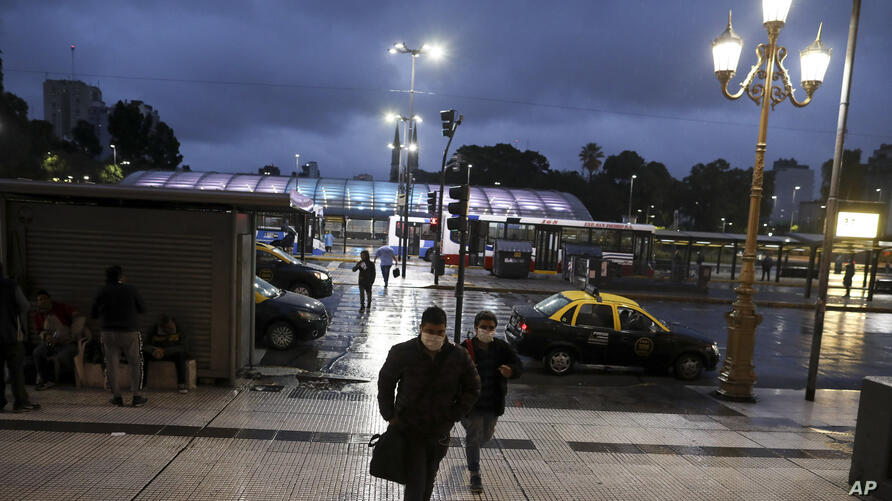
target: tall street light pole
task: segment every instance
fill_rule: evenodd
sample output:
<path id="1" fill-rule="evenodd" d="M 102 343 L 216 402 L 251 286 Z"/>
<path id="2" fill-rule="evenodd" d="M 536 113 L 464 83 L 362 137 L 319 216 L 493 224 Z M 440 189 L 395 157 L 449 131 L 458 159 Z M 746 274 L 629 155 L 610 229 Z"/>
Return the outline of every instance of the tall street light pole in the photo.
<path id="1" fill-rule="evenodd" d="M 110 147 L 113 151 L 113 162 L 115 167 L 117 168 L 116 153 L 116 147 L 114 144 L 110 144 Z"/>
<path id="2" fill-rule="evenodd" d="M 411 63 L 410 86 L 409 94 L 410 98 L 410 104 L 408 128 L 408 138 L 413 138 L 417 137 L 415 130 L 414 104 L 415 84 L 415 59 L 424 53 L 428 53 L 436 59 L 443 53 L 439 48 L 424 44 L 420 48 L 414 49 L 408 48 L 404 42 L 397 42 L 387 51 L 391 54 L 402 53 L 410 55 Z M 405 197 L 405 203 L 402 210 L 403 232 L 401 243 L 400 258 L 402 262 L 402 277 L 406 277 L 406 263 L 408 255 L 408 245 L 409 241 L 408 228 L 408 219 L 411 190 L 411 176 L 409 163 L 407 154 L 403 179 L 400 185 Z M 418 146 L 411 143 L 410 148 Z"/>
<path id="3" fill-rule="evenodd" d="M 795 186 L 793 191 L 792 198 L 791 216 L 790 223 L 790 231 L 788 232 L 792 233 L 794 221 L 795 211 L 795 203 L 796 195 L 797 191 L 802 187 L 799 186 Z"/>
<path id="4" fill-rule="evenodd" d="M 630 179 L 629 203 L 628 212 L 628 217 L 627 222 L 631 223 L 632 207 L 632 200 L 634 181 L 637 177 L 637 175 L 633 174 Z"/>
<path id="5" fill-rule="evenodd" d="M 814 401 L 821 342 L 824 326 L 824 318 L 829 280 L 829 272 L 833 241 L 836 231 L 839 186 L 851 85 L 851 81 L 860 13 L 861 0 L 853 0 L 845 60 L 843 71 L 837 130 L 830 185 L 826 207 L 823 242 L 819 267 L 818 298 L 816 302 L 805 398 L 809 401 Z"/>
<path id="6" fill-rule="evenodd" d="M 300 175 L 300 167 L 299 160 L 300 154 L 295 154 L 296 169 L 295 173 L 297 174 L 295 175 Z"/>
<path id="7" fill-rule="evenodd" d="M 803 107 L 810 103 L 813 95 L 822 82 L 830 57 L 830 50 L 825 48 L 820 40 L 821 27 L 815 42 L 800 53 L 802 72 L 801 84 L 806 94 L 805 100 L 799 102 L 794 95 L 788 72 L 783 63 L 787 55 L 787 48 L 777 45 L 778 36 L 785 23 L 792 0 L 763 0 L 763 24 L 768 34 L 769 44 L 759 44 L 756 50 L 757 60 L 735 94 L 728 93 L 729 80 L 734 76 L 743 44 L 742 40 L 732 29 L 730 12 L 726 30 L 712 42 L 715 74 L 721 85 L 721 92 L 728 99 L 737 100 L 745 94 L 761 107 L 751 190 L 746 242 L 740 284 L 735 290 L 737 297 L 732 310 L 725 315 L 728 328 L 727 352 L 718 377 L 719 385 L 715 393 L 721 399 L 755 402 L 753 389 L 755 382 L 753 355 L 756 328 L 763 318 L 756 313 L 752 299 L 753 295 L 754 269 L 767 135 L 767 123 L 770 109 L 788 98 L 795 107 Z M 754 84 L 756 76 L 763 81 Z"/>

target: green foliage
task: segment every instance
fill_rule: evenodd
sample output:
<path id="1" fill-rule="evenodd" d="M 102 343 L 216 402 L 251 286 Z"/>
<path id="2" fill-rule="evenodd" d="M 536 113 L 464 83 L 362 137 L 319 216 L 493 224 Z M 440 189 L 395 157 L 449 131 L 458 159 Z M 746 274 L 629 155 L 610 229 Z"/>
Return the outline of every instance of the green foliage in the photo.
<path id="1" fill-rule="evenodd" d="M 856 200 L 863 198 L 864 188 L 864 180 L 867 170 L 867 166 L 861 163 L 862 150 L 858 149 L 850 150 L 846 149 L 843 153 L 842 161 L 839 176 L 840 174 L 838 193 L 838 198 L 845 200 L 847 199 Z M 821 194 L 822 200 L 828 200 L 829 194 L 833 162 L 832 157 L 822 164 L 821 172 L 822 176 Z"/>
<path id="2" fill-rule="evenodd" d="M 183 158 L 179 153 L 180 144 L 171 128 L 164 121 L 156 122 L 152 114 L 143 114 L 140 109 L 141 101 L 126 102 L 118 101 L 113 108 L 109 116 L 109 132 L 116 147 L 119 160 L 128 160 L 130 164 L 124 174 L 143 169 L 164 169 L 173 170 L 180 164 Z"/>
<path id="3" fill-rule="evenodd" d="M 82 152 L 92 157 L 96 157 L 101 153 L 103 149 L 97 136 L 93 125 L 85 120 L 79 120 L 72 131 L 72 136 L 75 144 L 80 148 Z"/>
<path id="4" fill-rule="evenodd" d="M 581 162 L 583 172 L 588 172 L 588 181 L 590 182 L 592 177 L 600 167 L 602 163 L 601 159 L 605 157 L 601 147 L 595 143 L 591 142 L 584 146 L 578 155 Z"/>
<path id="5" fill-rule="evenodd" d="M 121 167 L 113 164 L 107 164 L 102 166 L 96 179 L 101 183 L 111 184 L 120 182 L 124 177 Z"/>

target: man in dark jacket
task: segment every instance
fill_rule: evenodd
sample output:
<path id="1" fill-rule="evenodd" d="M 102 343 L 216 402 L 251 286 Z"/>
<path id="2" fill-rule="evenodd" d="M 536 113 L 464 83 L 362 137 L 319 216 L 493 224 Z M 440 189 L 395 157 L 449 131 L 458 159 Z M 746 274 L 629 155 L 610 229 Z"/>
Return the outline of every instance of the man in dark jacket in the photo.
<path id="1" fill-rule="evenodd" d="M 466 455 L 470 478 L 471 491 L 480 494 L 483 490 L 480 472 L 480 447 L 492 438 L 498 418 L 504 414 L 507 389 L 507 379 L 519 378 L 522 371 L 522 365 L 517 355 L 508 343 L 494 337 L 497 321 L 495 314 L 484 309 L 477 314 L 474 321 L 475 337 L 465 341 L 462 345 L 469 353 L 476 366 L 481 382 L 481 393 L 471 412 L 462 418 L 461 422 L 466 431 Z"/>
<path id="2" fill-rule="evenodd" d="M 468 353 L 446 341 L 446 313 L 438 307 L 432 306 L 424 311 L 421 320 L 420 333 L 417 338 L 392 346 L 379 374 L 378 385 L 378 405 L 383 418 L 406 434 L 408 445 L 406 453 L 407 481 L 404 494 L 404 501 L 430 500 L 440 461 L 447 453 L 452 426 L 470 411 L 480 392 L 480 380 Z M 399 388 L 394 400 L 394 393 L 398 382 Z"/>
<path id="3" fill-rule="evenodd" d="M 25 412 L 39 409 L 40 405 L 30 403 L 25 387 L 23 366 L 24 356 L 23 340 L 26 323 L 26 316 L 30 305 L 21 289 L 14 280 L 3 278 L 3 268 L 0 264 L 0 412 L 4 411 L 7 402 L 4 363 L 8 369 L 14 400 L 13 411 L 18 412 Z"/>
<path id="4" fill-rule="evenodd" d="M 118 379 L 118 371 L 120 356 L 122 351 L 126 357 L 130 372 L 131 390 L 133 394 L 132 406 L 137 407 L 144 406 L 148 399 L 141 395 L 143 362 L 139 329 L 138 314 L 145 311 L 142 299 L 137 289 L 126 283 L 122 268 L 116 265 L 106 269 L 106 285 L 98 292 L 92 307 L 92 318 L 101 318 L 101 338 L 105 351 L 106 377 L 113 394 L 110 403 L 117 406 L 124 406 Z"/>

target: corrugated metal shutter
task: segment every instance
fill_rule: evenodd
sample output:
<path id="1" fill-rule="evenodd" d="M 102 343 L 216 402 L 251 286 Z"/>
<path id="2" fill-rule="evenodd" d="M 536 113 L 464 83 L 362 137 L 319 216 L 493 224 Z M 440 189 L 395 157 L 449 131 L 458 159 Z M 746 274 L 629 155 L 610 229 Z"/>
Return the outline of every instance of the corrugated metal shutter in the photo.
<path id="1" fill-rule="evenodd" d="M 146 303 L 148 312 L 141 317 L 142 331 L 147 332 L 161 313 L 172 314 L 191 339 L 191 354 L 196 358 L 200 375 L 223 377 L 228 376 L 230 319 L 228 306 L 232 285 L 225 259 L 232 254 L 230 241 L 231 216 L 219 213 L 171 211 L 146 209 L 40 205 L 29 205 L 35 219 L 26 228 L 20 226 L 17 237 L 24 243 L 27 275 L 26 288 L 33 295 L 37 289 L 46 289 L 59 301 L 71 304 L 88 316 L 96 292 L 104 283 L 104 270 L 113 263 L 123 266 L 127 281 L 138 288 Z M 98 330 L 97 323 L 91 322 L 91 328 Z M 15 203 L 10 212 L 16 212 Z"/>

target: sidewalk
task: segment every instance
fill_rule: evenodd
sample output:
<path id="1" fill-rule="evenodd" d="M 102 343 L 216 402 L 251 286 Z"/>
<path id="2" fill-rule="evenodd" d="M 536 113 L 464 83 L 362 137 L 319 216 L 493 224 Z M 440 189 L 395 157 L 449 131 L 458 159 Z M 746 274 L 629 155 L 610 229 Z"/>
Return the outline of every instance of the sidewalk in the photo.
<path id="1" fill-rule="evenodd" d="M 0 499 L 51 499 L 334 500 L 402 500 L 401 486 L 368 476 L 369 437 L 386 426 L 377 411 L 374 383 L 350 383 L 280 377 L 264 381 L 282 384 L 281 392 L 252 391 L 255 381 L 241 380 L 236 389 L 204 387 L 190 394 L 150 392 L 146 408 L 110 407 L 107 392 L 58 387 L 38 394 L 44 410 L 25 414 L 0 413 Z M 801 391 L 757 390 L 758 404 L 726 404 L 709 397 L 710 387 L 567 388 L 547 391 L 519 384 L 509 386 L 508 407 L 482 457 L 485 494 L 470 495 L 462 445 L 463 428 L 455 426 L 452 446 L 443 462 L 435 485 L 434 500 L 627 500 L 849 499 L 847 481 L 858 396 L 858 391 L 819 390 L 815 403 L 805 402 Z"/>
<path id="2" fill-rule="evenodd" d="M 528 278 L 522 279 L 499 278 L 479 266 L 466 269 L 465 290 L 549 295 L 576 287 L 559 274 L 549 273 L 530 273 Z M 619 290 L 601 289 L 606 292 L 614 292 L 638 301 L 673 301 L 720 304 L 730 304 L 737 298 L 734 289 L 740 280 L 731 280 L 728 272 L 715 276 L 710 282 L 706 294 L 701 293 L 661 290 L 660 284 L 671 285 L 668 280 L 653 280 L 642 290 Z M 754 301 L 758 307 L 814 309 L 817 291 L 817 280 L 813 280 L 811 298 L 805 298 L 805 278 L 783 278 L 779 283 L 775 281 L 758 281 L 754 284 L 756 291 Z M 872 301 L 868 301 L 866 291 L 852 289 L 850 298 L 842 298 L 841 275 L 831 274 L 827 310 L 858 311 L 880 313 L 892 313 L 892 294 L 875 294 Z M 439 285 L 435 286 L 429 263 L 415 258 L 408 262 L 406 277 L 390 278 L 389 285 L 399 287 L 420 287 L 454 289 L 457 279 L 457 267 L 446 267 L 446 274 L 440 277 Z M 355 285 L 357 280 L 356 273 L 351 271 L 354 261 L 352 257 L 335 254 L 325 259 L 313 258 L 318 263 L 327 267 L 335 284 Z M 379 275 L 376 280 L 376 285 L 384 285 Z M 856 286 L 861 284 L 855 279 Z"/>

